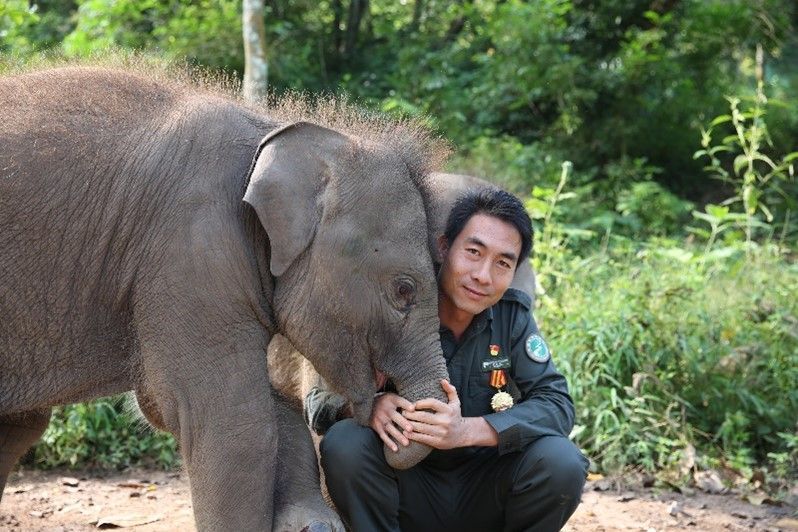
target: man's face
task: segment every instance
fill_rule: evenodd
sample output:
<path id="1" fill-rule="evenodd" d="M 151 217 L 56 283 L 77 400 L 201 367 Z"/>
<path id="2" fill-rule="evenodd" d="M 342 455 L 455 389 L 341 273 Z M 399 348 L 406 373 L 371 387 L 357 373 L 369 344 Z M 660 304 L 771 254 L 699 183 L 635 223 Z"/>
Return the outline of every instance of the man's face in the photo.
<path id="1" fill-rule="evenodd" d="M 521 235 L 514 226 L 495 217 L 479 213 L 472 216 L 452 243 L 448 246 L 442 236 L 440 242 L 443 263 L 440 272 L 441 305 L 450 308 L 445 310 L 459 310 L 475 315 L 492 306 L 500 299 L 512 281 L 521 250 Z"/>

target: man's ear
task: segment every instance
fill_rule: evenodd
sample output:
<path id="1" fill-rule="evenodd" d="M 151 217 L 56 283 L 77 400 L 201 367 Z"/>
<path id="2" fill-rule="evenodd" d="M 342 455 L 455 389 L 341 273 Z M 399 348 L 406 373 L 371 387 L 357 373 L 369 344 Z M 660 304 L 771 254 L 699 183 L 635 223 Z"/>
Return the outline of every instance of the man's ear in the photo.
<path id="1" fill-rule="evenodd" d="M 437 240 L 438 253 L 437 262 L 442 264 L 449 250 L 448 242 L 445 235 L 441 234 Z"/>

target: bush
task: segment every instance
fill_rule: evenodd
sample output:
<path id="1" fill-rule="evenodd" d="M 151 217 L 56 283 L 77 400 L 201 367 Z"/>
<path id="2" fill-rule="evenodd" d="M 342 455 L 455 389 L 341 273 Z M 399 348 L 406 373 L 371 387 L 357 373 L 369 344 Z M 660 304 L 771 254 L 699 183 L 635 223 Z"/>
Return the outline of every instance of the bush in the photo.
<path id="1" fill-rule="evenodd" d="M 756 254 L 747 260 L 742 246 L 706 254 L 659 242 L 632 252 L 624 247 L 584 258 L 562 254 L 555 268 L 558 272 L 557 283 L 546 288 L 539 315 L 561 369 L 567 375 L 579 417 L 574 437 L 604 471 L 637 464 L 650 471 L 675 465 L 684 449 L 691 443 L 708 458 L 715 458 L 741 470 L 766 461 L 769 453 L 794 453 L 782 433 L 794 433 L 798 398 L 798 304 L 798 267 L 769 247 L 759 248 Z"/>
<path id="2" fill-rule="evenodd" d="M 155 431 L 142 420 L 136 418 L 125 405 L 127 400 L 124 395 L 55 408 L 48 428 L 33 452 L 33 463 L 42 468 L 65 467 L 95 467 L 109 469 L 120 469 L 135 465 L 155 466 L 167 469 L 175 466 L 179 461 L 176 442 L 171 435 Z"/>

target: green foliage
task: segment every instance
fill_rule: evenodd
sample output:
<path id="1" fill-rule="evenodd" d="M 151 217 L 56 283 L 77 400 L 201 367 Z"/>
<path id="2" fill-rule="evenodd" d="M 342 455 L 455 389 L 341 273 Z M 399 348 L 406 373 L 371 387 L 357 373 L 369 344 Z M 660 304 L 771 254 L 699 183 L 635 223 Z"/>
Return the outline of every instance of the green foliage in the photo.
<path id="1" fill-rule="evenodd" d="M 294 0 L 268 3 L 264 12 L 271 84 L 274 89 L 343 91 L 376 108 L 431 115 L 443 134 L 457 143 L 465 161 L 488 161 L 492 147 L 502 152 L 493 164 L 475 164 L 473 170 L 503 176 L 501 182 L 518 191 L 557 185 L 545 176 L 556 176 L 556 161 L 567 159 L 574 162 L 573 182 L 584 191 L 605 221 L 613 218 L 613 232 L 642 237 L 652 221 L 656 235 L 683 224 L 684 207 L 666 198 L 665 191 L 695 200 L 716 188 L 711 180 L 702 177 L 700 163 L 689 156 L 695 149 L 690 131 L 724 110 L 723 94 L 746 94 L 756 73 L 755 49 L 760 45 L 764 53 L 763 87 L 780 111 L 773 116 L 769 133 L 777 153 L 794 152 L 798 126 L 798 78 L 795 31 L 798 7 L 792 0 L 692 0 L 654 3 L 644 0 L 554 0 L 490 2 L 486 0 L 398 2 L 371 0 L 364 12 L 358 12 L 359 2 Z M 243 74 L 240 0 L 36 0 L 8 0 L 0 5 L 0 52 L 25 56 L 55 46 L 68 56 L 83 56 L 111 46 L 133 49 Z M 654 194 L 670 213 L 662 220 L 645 220 L 632 201 Z M 635 183 L 654 180 L 665 188 L 619 181 L 629 178 Z M 776 205 L 776 218 L 786 212 Z M 470 165 L 451 169 L 471 171 Z"/>
<path id="2" fill-rule="evenodd" d="M 633 234 L 644 234 L 662 236 L 680 233 L 692 206 L 691 202 L 681 199 L 658 183 L 654 181 L 644 181 L 631 184 L 630 188 L 622 190 L 618 195 L 616 209 L 621 215 L 620 222 L 628 226 L 629 231 Z"/>
<path id="3" fill-rule="evenodd" d="M 775 474 L 780 478 L 790 479 L 798 477 L 798 428 L 794 433 L 782 432 L 776 434 L 785 443 L 780 447 L 785 450 L 778 452 L 771 452 L 767 455 L 773 466 Z"/>
<path id="4" fill-rule="evenodd" d="M 560 221 L 557 215 L 580 196 L 566 189 L 571 163 L 565 163 L 556 188 L 535 188 L 526 205 L 538 227 L 533 264 L 538 276 L 538 316 L 556 355 L 557 366 L 567 375 L 577 410 L 577 423 L 572 436 L 585 448 L 599 470 L 614 471 L 633 465 L 652 472 L 661 471 L 672 480 L 684 473 L 680 467 L 686 449 L 698 448 L 703 465 L 721 462 L 749 476 L 753 467 L 772 459 L 771 472 L 781 476 L 795 472 L 796 448 L 794 411 L 798 411 L 798 393 L 793 384 L 798 378 L 798 267 L 783 246 L 767 243 L 753 248 L 738 239 L 714 249 L 712 244 L 725 228 L 745 217 L 729 212 L 729 207 L 709 205 L 702 215 L 714 228 L 704 251 L 663 237 L 642 242 L 580 230 Z M 600 245 L 589 245 L 600 238 Z"/>
<path id="5" fill-rule="evenodd" d="M 14 52 L 20 54 L 29 53 L 32 49 L 30 39 L 26 34 L 39 20 L 35 10 L 29 6 L 27 0 L 5 0 L 0 6 L 0 53 Z"/>
<path id="6" fill-rule="evenodd" d="M 713 246 L 717 238 L 728 230 L 741 225 L 745 222 L 746 216 L 740 213 L 733 213 L 728 206 L 723 206 L 711 204 L 707 204 L 704 212 L 693 211 L 693 215 L 696 219 L 704 221 L 710 225 L 709 232 L 702 228 L 688 227 L 689 231 L 705 239 L 706 243 L 705 253 L 709 253 Z M 737 240 L 731 237 L 730 241 Z"/>
<path id="7" fill-rule="evenodd" d="M 112 398 L 99 399 L 91 402 L 55 408 L 48 429 L 35 448 L 33 459 L 36 465 L 46 468 L 59 467 L 76 467 L 122 468 L 134 465 L 146 465 L 168 468 L 175 466 L 179 460 L 176 443 L 172 436 L 154 431 L 141 420 L 136 420 L 125 408 L 125 395 Z"/>
<path id="8" fill-rule="evenodd" d="M 157 50 L 167 59 L 182 60 L 215 68 L 241 71 L 243 67 L 243 49 L 241 43 L 241 7 L 239 1 L 227 0 L 204 0 L 200 2 L 163 2 L 156 0 L 78 0 L 77 10 L 74 15 L 75 27 L 64 39 L 62 45 L 64 54 L 68 56 L 87 56 L 113 48 L 140 50 Z"/>
<path id="9" fill-rule="evenodd" d="M 731 464 L 742 466 L 764 461 L 770 452 L 789 452 L 778 433 L 794 430 L 798 399 L 798 309 L 798 268 L 766 248 L 747 261 L 741 250 L 731 256 L 712 260 L 687 248 L 652 245 L 633 254 L 622 247 L 584 258 L 563 253 L 552 270 L 558 271 L 557 283 L 547 287 L 540 314 L 561 369 L 567 374 L 578 413 L 577 440 L 605 470 L 636 463 L 651 471 L 674 464 L 680 451 L 690 442 L 709 456 L 722 456 Z M 541 271 L 544 281 L 549 272 Z"/>

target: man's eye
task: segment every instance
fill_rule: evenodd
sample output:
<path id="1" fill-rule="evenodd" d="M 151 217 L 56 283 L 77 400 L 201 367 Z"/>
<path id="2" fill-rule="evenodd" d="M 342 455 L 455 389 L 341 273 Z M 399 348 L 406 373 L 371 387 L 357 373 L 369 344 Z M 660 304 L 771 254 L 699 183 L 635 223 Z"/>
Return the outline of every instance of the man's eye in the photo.
<path id="1" fill-rule="evenodd" d="M 499 265 L 503 268 L 509 269 L 513 267 L 506 261 L 499 261 Z"/>
<path id="2" fill-rule="evenodd" d="M 473 248 L 466 248 L 466 252 L 473 255 L 477 255 L 479 252 L 477 249 Z"/>

